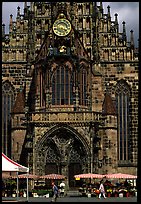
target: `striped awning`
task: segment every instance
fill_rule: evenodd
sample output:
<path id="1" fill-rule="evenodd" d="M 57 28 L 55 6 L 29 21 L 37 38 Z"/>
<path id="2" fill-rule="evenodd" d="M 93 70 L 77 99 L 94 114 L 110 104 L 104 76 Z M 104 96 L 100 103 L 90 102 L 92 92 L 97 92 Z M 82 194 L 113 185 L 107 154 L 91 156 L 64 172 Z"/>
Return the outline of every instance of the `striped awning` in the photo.
<path id="1" fill-rule="evenodd" d="M 48 174 L 46 175 L 40 176 L 40 178 L 47 179 L 54 179 L 52 180 L 57 179 L 63 179 L 67 178 L 63 175 L 57 174 Z"/>
<path id="2" fill-rule="evenodd" d="M 86 174 L 82 174 L 74 175 L 75 178 L 102 178 L 106 175 L 99 174 L 87 173 Z"/>
<path id="3" fill-rule="evenodd" d="M 136 179 L 137 177 L 137 176 L 129 174 L 117 173 L 113 174 L 105 174 L 104 176 L 107 178 L 119 178 L 132 179 Z"/>

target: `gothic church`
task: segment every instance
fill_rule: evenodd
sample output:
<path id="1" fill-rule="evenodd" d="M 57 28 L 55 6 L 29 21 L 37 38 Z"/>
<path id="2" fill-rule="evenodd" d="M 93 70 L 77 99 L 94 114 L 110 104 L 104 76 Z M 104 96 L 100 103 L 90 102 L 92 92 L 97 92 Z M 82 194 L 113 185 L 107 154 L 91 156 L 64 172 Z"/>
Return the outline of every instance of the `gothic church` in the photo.
<path id="1" fill-rule="evenodd" d="M 2 25 L 2 140 L 2 151 L 16 161 L 30 168 L 30 172 L 39 175 L 54 173 L 62 174 L 67 177 L 68 185 L 71 187 L 75 185 L 74 176 L 75 174 L 92 172 L 101 174 L 122 172 L 137 175 L 137 164 L 138 156 L 137 152 L 138 144 L 138 73 L 139 63 L 137 50 L 135 49 L 133 31 L 130 31 L 130 42 L 127 41 L 125 21 L 122 24 L 122 32 L 119 32 L 118 14 L 115 14 L 114 20 L 112 20 L 109 5 L 105 14 L 102 2 L 85 2 L 81 3 L 73 2 L 31 2 L 29 7 L 25 1 L 24 6 L 24 14 L 21 14 L 20 7 L 17 8 L 17 14 L 15 22 L 10 14 L 9 34 L 5 34 L 5 24 Z"/>

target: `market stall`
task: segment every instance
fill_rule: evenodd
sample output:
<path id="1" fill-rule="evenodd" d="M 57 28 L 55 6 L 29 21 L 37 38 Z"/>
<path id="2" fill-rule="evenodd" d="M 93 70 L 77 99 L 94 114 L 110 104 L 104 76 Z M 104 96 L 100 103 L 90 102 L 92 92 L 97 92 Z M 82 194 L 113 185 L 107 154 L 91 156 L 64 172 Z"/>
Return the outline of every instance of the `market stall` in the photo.
<path id="1" fill-rule="evenodd" d="M 2 173 L 5 172 L 16 172 L 17 178 L 16 176 L 17 180 L 17 199 L 18 201 L 19 193 L 18 195 L 19 190 L 18 177 L 18 173 L 21 172 L 26 172 L 28 175 L 29 171 L 29 168 L 26 167 L 19 164 L 8 157 L 3 153 L 2 154 Z M 28 199 L 28 176 L 27 178 L 27 201 Z"/>

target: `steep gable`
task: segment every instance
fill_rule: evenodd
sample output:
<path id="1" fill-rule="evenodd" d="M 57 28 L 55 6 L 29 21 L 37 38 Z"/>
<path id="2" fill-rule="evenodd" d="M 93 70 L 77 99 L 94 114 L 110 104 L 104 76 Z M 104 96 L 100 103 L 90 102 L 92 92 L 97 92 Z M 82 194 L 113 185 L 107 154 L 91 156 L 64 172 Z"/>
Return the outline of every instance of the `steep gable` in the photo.
<path id="1" fill-rule="evenodd" d="M 12 112 L 15 113 L 19 113 L 24 112 L 25 103 L 24 90 L 22 91 L 17 94 L 17 98 L 16 98 L 14 106 Z"/>
<path id="2" fill-rule="evenodd" d="M 39 53 L 36 58 L 36 62 L 40 61 L 41 60 L 46 59 L 46 57 L 52 55 L 52 54 L 56 55 L 60 53 L 61 54 L 75 55 L 79 57 L 79 58 L 83 58 L 89 60 L 90 60 L 90 58 L 81 40 L 80 41 L 80 36 L 79 32 L 75 29 L 72 23 L 67 18 L 64 14 L 62 14 L 64 19 L 65 19 L 69 21 L 71 25 L 71 29 L 70 33 L 66 36 L 56 36 L 53 30 L 53 25 L 55 21 L 53 23 L 49 31 L 47 32 L 46 33 L 44 41 L 40 48 Z M 67 48 L 70 48 L 69 54 L 66 52 Z M 56 20 L 61 19 L 61 13 Z"/>
<path id="3" fill-rule="evenodd" d="M 111 96 L 107 93 L 106 92 L 103 104 L 103 115 L 116 115 L 116 108 L 112 100 Z"/>

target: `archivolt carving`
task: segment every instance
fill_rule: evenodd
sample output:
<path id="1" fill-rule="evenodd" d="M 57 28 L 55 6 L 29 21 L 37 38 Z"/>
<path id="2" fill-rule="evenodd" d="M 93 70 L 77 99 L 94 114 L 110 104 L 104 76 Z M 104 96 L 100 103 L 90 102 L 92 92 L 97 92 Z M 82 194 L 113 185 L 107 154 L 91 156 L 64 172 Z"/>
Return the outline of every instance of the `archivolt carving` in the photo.
<path id="1" fill-rule="evenodd" d="M 89 142 L 89 137 L 90 139 L 89 134 L 89 128 L 87 127 L 79 127 L 74 129 L 78 130 L 76 131 L 81 134 L 84 138 L 85 139 L 87 140 L 87 145 Z"/>
<path id="2" fill-rule="evenodd" d="M 36 137 L 35 137 L 39 142 L 39 140 L 45 133 L 48 129 L 49 128 L 43 127 L 36 127 L 35 132 Z"/>

